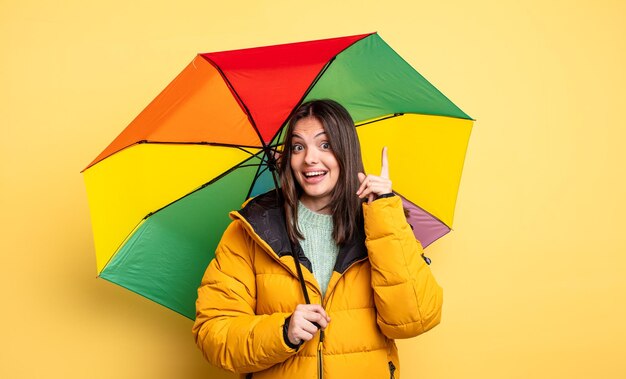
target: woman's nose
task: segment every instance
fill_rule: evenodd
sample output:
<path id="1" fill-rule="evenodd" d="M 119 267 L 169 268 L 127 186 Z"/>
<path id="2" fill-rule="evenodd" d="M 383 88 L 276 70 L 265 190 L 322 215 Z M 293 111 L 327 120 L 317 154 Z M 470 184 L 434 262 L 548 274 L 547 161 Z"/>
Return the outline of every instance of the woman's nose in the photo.
<path id="1" fill-rule="evenodd" d="M 317 164 L 319 160 L 319 157 L 315 148 L 308 148 L 307 150 L 306 148 L 305 159 L 305 163 L 310 165 Z"/>

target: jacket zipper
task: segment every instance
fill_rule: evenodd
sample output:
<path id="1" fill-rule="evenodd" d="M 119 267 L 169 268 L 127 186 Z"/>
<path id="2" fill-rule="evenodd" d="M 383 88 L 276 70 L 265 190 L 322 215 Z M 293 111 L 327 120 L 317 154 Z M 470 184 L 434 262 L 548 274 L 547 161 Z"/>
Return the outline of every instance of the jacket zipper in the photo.
<path id="1" fill-rule="evenodd" d="M 323 379 L 323 343 L 325 335 L 324 331 L 320 329 L 320 335 L 317 352 L 318 379 Z M 275 254 L 269 254 L 278 264 L 284 267 L 287 271 L 291 272 L 288 266 L 281 261 Z M 361 262 L 366 260 L 368 258 L 364 258 L 356 261 L 351 264 L 346 268 L 342 274 L 342 276 L 353 266 Z M 324 299 L 322 299 L 322 306 L 326 305 Z M 295 275 L 298 280 L 299 280 L 298 275 Z M 392 379 L 393 379 L 393 371 L 392 373 Z M 256 236 L 256 233 L 252 234 Z M 257 236 L 257 238 L 261 238 Z M 326 293 L 329 294 L 329 292 Z"/>
<path id="2" fill-rule="evenodd" d="M 323 349 L 324 331 L 320 329 L 320 334 L 317 353 L 318 373 L 318 379 L 323 379 Z"/>
<path id="3" fill-rule="evenodd" d="M 317 352 L 317 361 L 318 375 L 318 379 L 323 379 L 324 375 L 323 374 L 323 343 L 325 338 L 325 334 L 324 330 L 320 330 L 320 334 Z M 362 259 L 354 262 L 344 270 L 344 273 L 348 271 L 351 267 L 360 262 L 361 262 L 367 259 Z M 326 309 L 325 304 L 326 306 L 326 299 L 322 299 L 322 306 Z M 327 295 L 331 294 L 327 291 Z M 393 370 L 392 372 L 392 379 L 393 379 Z M 391 361 L 389 365 L 392 365 Z M 394 369 L 395 371 L 395 366 Z"/>
<path id="4" fill-rule="evenodd" d="M 320 335 L 317 352 L 317 359 L 318 379 L 323 379 L 323 351 L 324 331 L 320 329 Z M 279 258 L 272 254 L 270 254 L 278 264 L 284 267 L 287 271 L 291 272 L 288 266 L 283 263 Z M 298 275 L 295 275 L 298 280 L 299 279 Z M 322 298 L 322 300 L 322 305 L 324 302 Z"/>
<path id="5" fill-rule="evenodd" d="M 388 364 L 389 364 L 390 376 L 391 379 L 394 379 L 394 375 L 396 368 L 392 361 L 389 361 Z"/>

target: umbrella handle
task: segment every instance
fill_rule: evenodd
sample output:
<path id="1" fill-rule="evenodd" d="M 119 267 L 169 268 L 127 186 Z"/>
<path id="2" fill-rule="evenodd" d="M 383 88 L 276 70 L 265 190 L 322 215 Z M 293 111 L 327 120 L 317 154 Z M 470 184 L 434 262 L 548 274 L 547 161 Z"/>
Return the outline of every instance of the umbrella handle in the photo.
<path id="1" fill-rule="evenodd" d="M 292 257 L 293 257 L 297 272 L 306 304 L 310 304 L 310 300 L 304 279 L 300 263 L 293 248 L 293 244 L 290 240 L 290 242 L 292 249 Z"/>
<path id="2" fill-rule="evenodd" d="M 305 300 L 306 304 L 310 304 L 310 300 L 303 276 L 300 264 L 297 258 L 295 253 L 292 252 L 292 256 L 297 269 L 299 279 Z M 313 322 L 312 324 L 320 331 L 321 327 L 318 323 Z M 323 336 L 323 329 L 321 332 L 321 336 Z"/>

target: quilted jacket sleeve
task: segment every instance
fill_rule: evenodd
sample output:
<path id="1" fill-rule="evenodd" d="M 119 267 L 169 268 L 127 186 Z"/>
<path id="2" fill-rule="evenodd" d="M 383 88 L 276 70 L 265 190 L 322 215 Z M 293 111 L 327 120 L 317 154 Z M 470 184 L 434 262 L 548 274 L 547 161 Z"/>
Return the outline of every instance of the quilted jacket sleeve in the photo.
<path id="1" fill-rule="evenodd" d="M 289 314 L 283 313 L 276 313 L 269 315 L 255 315 L 256 301 L 256 289 L 252 258 L 253 242 L 245 232 L 241 221 L 234 221 L 226 230 L 216 251 L 216 256 L 205 272 L 198 294 L 196 305 L 196 319 L 192 331 L 195 336 L 197 344 L 208 361 L 214 365 L 233 372 L 240 373 L 259 371 L 285 360 L 296 352 L 285 344 L 282 333 L 282 327 Z"/>
<path id="2" fill-rule="evenodd" d="M 377 322 L 382 331 L 387 337 L 395 339 L 414 337 L 434 327 L 440 322 L 442 306 L 442 289 L 435 280 L 428 266 L 421 256 L 423 247 L 416 239 L 405 217 L 400 197 L 394 197 L 378 199 L 369 204 L 363 204 L 365 221 L 366 241 L 371 268 L 371 281 L 377 313 Z"/>

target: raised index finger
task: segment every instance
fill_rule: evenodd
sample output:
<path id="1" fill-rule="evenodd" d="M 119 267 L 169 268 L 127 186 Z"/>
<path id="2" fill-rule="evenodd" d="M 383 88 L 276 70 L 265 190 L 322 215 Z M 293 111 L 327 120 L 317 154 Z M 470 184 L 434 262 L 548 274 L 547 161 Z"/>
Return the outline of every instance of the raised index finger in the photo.
<path id="1" fill-rule="evenodd" d="M 389 170 L 388 163 L 387 148 L 385 145 L 382 150 L 382 158 L 381 171 L 380 175 L 382 178 L 389 179 Z"/>

